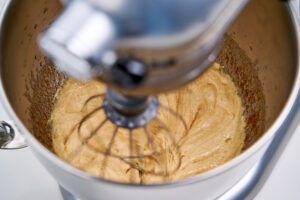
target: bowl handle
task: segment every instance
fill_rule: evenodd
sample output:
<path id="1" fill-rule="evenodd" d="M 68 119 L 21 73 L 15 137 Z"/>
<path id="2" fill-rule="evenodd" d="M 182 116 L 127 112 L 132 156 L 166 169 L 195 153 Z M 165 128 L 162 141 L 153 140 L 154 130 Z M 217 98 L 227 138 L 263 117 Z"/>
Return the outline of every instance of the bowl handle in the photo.
<path id="1" fill-rule="evenodd" d="M 4 150 L 14 149 L 18 149 L 22 148 L 27 147 L 27 145 L 25 139 L 19 132 L 15 125 L 11 122 L 0 121 L 0 149 L 6 149 Z"/>

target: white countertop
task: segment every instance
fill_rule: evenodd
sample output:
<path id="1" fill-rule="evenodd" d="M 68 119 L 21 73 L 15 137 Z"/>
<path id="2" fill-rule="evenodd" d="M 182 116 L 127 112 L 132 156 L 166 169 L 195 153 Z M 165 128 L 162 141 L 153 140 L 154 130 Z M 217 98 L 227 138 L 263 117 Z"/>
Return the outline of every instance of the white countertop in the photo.
<path id="1" fill-rule="evenodd" d="M 29 147 L 19 150 L 14 150 L 8 151 L 0 150 L 0 175 L 1 179 L 0 190 L 0 200 L 63 200 L 56 182 L 37 160 L 34 156 L 30 148 Z M 256 197 L 255 200 L 280 200 L 284 199 L 293 200 L 300 199 L 300 158 L 299 154 L 300 150 L 300 126 L 298 126 L 290 141 L 279 160 L 270 176 Z M 4 114 L 3 109 L 0 104 L 0 120 L 8 120 L 8 117 Z"/>

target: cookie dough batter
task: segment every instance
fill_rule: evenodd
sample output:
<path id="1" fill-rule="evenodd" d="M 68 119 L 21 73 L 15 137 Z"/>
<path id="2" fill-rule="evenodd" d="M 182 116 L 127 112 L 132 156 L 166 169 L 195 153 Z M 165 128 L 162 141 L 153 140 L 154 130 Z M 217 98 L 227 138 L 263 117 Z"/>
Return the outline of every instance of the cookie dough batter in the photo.
<path id="1" fill-rule="evenodd" d="M 158 120 L 154 120 L 148 125 L 147 129 L 153 141 L 154 145 L 149 144 L 146 132 L 143 128 L 133 130 L 131 134 L 129 130 L 121 128 L 117 129 L 109 120 L 105 121 L 104 111 L 100 109 L 103 99 L 102 97 L 97 97 L 85 104 L 86 100 L 95 95 L 105 93 L 105 84 L 95 81 L 85 83 L 71 79 L 67 80 L 63 88 L 56 93 L 56 102 L 51 117 L 53 146 L 57 155 L 74 166 L 91 174 L 115 181 L 122 182 L 143 183 L 147 184 L 178 180 L 198 174 L 214 168 L 228 161 L 238 155 L 243 147 L 245 135 L 244 130 L 245 124 L 243 116 L 244 109 L 236 88 L 229 75 L 222 72 L 219 65 L 214 63 L 201 77 L 179 90 L 164 94 L 158 95 L 159 103 L 175 111 L 186 121 L 187 129 L 179 118 L 174 116 L 168 109 L 159 108 L 157 116 Z M 120 156 L 136 155 L 140 154 L 147 155 L 154 151 L 158 153 L 154 156 L 137 159 L 120 159 Z M 84 116 L 98 108 L 90 118 L 84 122 L 78 132 L 78 125 Z M 165 175 L 168 171 L 168 176 L 152 175 L 152 172 Z M 98 131 L 95 131 L 102 121 L 104 124 Z M 119 156 L 103 156 L 107 153 Z M 169 134 L 163 127 L 169 128 Z M 137 168 L 130 167 L 129 162 Z M 142 172 L 139 167 L 148 172 Z M 133 142 L 129 143 L 131 137 Z M 110 145 L 111 149 L 107 150 Z"/>

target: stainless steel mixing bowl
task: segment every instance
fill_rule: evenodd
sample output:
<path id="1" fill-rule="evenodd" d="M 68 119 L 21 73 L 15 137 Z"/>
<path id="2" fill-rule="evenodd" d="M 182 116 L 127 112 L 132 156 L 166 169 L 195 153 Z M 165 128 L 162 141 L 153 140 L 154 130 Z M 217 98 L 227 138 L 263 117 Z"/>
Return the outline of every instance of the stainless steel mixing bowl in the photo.
<path id="1" fill-rule="evenodd" d="M 216 198 L 230 188 L 249 171 L 252 166 L 259 160 L 276 134 L 285 130 L 284 125 L 288 123 L 288 119 L 299 91 L 300 82 L 299 67 L 299 10 L 291 5 L 298 1 L 287 3 L 275 0 L 252 0 L 230 28 L 227 33 L 242 50 L 242 54 L 236 54 L 232 51 L 226 54 L 230 57 L 225 63 L 226 58 L 220 60 L 226 65 L 235 65 L 234 69 L 239 70 L 243 69 L 244 60 L 243 56 L 247 56 L 252 65 L 246 67 L 253 67 L 252 71 L 256 71 L 260 80 L 265 103 L 265 130 L 263 136 L 259 135 L 249 142 L 249 147 L 242 154 L 225 164 L 214 169 L 196 176 L 176 182 L 149 186 L 141 185 L 132 185 L 115 183 L 92 176 L 69 165 L 56 156 L 51 150 L 51 143 L 47 134 L 37 135 L 37 131 L 43 132 L 47 124 L 47 119 L 51 110 L 51 105 L 53 95 L 63 79 L 53 71 L 46 73 L 47 77 L 42 77 L 41 70 L 48 70 L 49 61 L 39 52 L 37 41 L 38 34 L 45 29 L 54 17 L 59 13 L 61 6 L 57 0 L 38 0 L 6 0 L 0 16 L 1 44 L 1 83 L 0 92 L 1 100 L 8 114 L 16 124 L 18 128 L 41 162 L 55 178 L 58 183 L 81 199 L 209 199 Z M 38 91 L 43 94 L 44 99 L 39 99 L 39 109 L 49 110 L 46 112 L 38 112 L 38 122 L 30 110 L 32 103 L 30 99 L 34 93 L 32 85 L 37 81 L 44 90 Z M 54 85 L 49 82 L 50 77 L 60 80 Z M 261 121 L 256 120 L 253 127 Z M 243 91 L 247 93 L 252 89 Z M 250 82 L 247 87 L 251 88 Z"/>

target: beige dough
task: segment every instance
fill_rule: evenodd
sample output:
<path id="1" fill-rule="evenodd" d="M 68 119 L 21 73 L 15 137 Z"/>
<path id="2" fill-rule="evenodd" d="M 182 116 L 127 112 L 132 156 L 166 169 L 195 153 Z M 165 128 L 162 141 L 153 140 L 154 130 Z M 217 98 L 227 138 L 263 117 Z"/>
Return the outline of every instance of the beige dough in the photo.
<path id="1" fill-rule="evenodd" d="M 173 110 L 183 117 L 187 126 L 187 131 L 181 120 L 168 110 L 160 108 L 158 109 L 157 120 L 153 120 L 147 127 L 149 134 L 153 141 L 153 146 L 148 141 L 147 134 L 143 128 L 132 130 L 132 142 L 130 146 L 130 131 L 122 128 L 117 129 L 108 119 L 99 131 L 94 131 L 105 119 L 104 111 L 100 110 L 96 112 L 82 124 L 80 133 L 78 133 L 78 125 L 82 118 L 95 109 L 102 106 L 102 97 L 96 97 L 84 106 L 87 99 L 94 95 L 105 93 L 105 85 L 96 81 L 84 83 L 71 79 L 67 80 L 63 88 L 57 92 L 55 106 L 51 116 L 53 143 L 54 150 L 58 156 L 80 169 L 97 176 L 114 181 L 150 184 L 177 180 L 201 173 L 216 167 L 239 155 L 243 146 L 245 135 L 244 130 L 245 124 L 243 116 L 243 108 L 241 100 L 229 75 L 221 72 L 219 64 L 214 63 L 201 77 L 179 90 L 158 96 L 160 104 Z M 116 156 L 123 156 L 143 154 L 144 155 L 152 154 L 157 152 L 154 156 L 137 159 L 121 159 Z M 112 143 L 109 143 L 115 130 L 116 134 Z M 111 144 L 111 151 L 106 151 Z M 169 128 L 168 133 L 163 127 Z M 137 170 L 142 167 L 145 171 Z M 94 130 L 93 138 L 90 136 Z M 130 167 L 129 163 L 136 168 Z"/>

